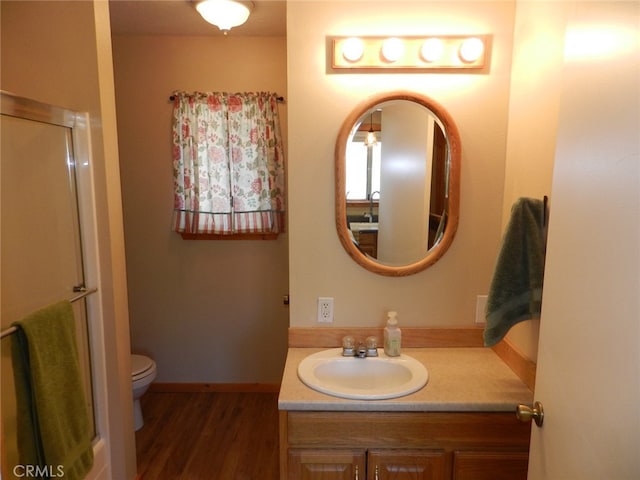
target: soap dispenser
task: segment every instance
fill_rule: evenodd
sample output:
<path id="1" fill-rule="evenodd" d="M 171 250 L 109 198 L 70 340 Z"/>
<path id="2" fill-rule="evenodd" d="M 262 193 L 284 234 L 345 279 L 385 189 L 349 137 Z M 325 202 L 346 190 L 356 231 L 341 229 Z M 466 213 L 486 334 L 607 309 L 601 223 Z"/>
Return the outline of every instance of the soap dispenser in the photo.
<path id="1" fill-rule="evenodd" d="M 401 331 L 397 324 L 397 312 L 391 310 L 388 314 L 387 324 L 384 329 L 384 351 L 387 356 L 394 357 L 401 355 Z"/>

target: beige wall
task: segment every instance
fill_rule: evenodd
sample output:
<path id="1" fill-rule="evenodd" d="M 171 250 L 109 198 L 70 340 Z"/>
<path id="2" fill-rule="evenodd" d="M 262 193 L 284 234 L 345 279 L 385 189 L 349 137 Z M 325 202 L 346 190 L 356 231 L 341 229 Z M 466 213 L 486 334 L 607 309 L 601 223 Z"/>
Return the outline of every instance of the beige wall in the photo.
<path id="1" fill-rule="evenodd" d="M 317 296 L 335 297 L 335 326 L 372 326 L 383 324 L 386 310 L 398 310 L 401 325 L 424 326 L 473 325 L 475 316 L 476 295 L 487 293 L 501 234 L 512 41 L 515 5 L 511 2 L 379 2 L 364 6 L 362 2 L 292 2 L 288 4 L 287 35 L 289 100 L 289 162 L 291 326 L 315 326 Z M 339 242 L 334 223 L 334 143 L 341 123 L 355 105 L 374 93 L 407 88 L 434 98 L 451 113 L 459 128 L 462 142 L 462 174 L 460 227 L 451 248 L 439 262 L 424 272 L 405 278 L 389 278 L 370 273 L 351 261 Z M 426 32 L 493 34 L 490 72 L 486 74 L 331 74 L 326 71 L 326 35 L 422 34 Z"/>
<path id="2" fill-rule="evenodd" d="M 287 345 L 288 308 L 283 305 L 282 296 L 288 292 L 287 234 L 282 235 L 275 241 L 186 241 L 171 230 L 173 199 L 171 128 L 172 105 L 168 99 L 172 91 L 274 91 L 286 97 L 286 39 L 281 37 L 229 37 L 113 36 L 117 109 L 124 212 L 132 342 L 133 351 L 148 354 L 158 363 L 158 382 L 253 383 L 279 383 L 282 373 Z M 288 100 L 279 106 L 286 141 Z"/>
<path id="3" fill-rule="evenodd" d="M 133 426 L 126 276 L 124 266 L 124 246 L 115 124 L 113 83 L 108 6 L 106 2 L 27 2 L 2 0 L 1 5 L 1 88 L 17 95 L 78 111 L 89 113 L 100 263 L 99 278 L 101 308 L 104 322 L 105 358 L 96 359 L 96 363 L 104 367 L 106 372 L 108 404 L 100 413 L 101 421 L 107 422 L 110 454 L 109 462 L 113 478 L 132 479 L 136 472 Z"/>
<path id="4" fill-rule="evenodd" d="M 566 23 L 565 6 L 547 2 L 518 2 L 514 34 L 514 45 L 509 112 L 509 120 L 503 212 L 503 228 L 510 218 L 511 205 L 520 197 L 542 198 L 546 195 L 550 198 L 555 152 L 563 59 L 563 48 Z M 509 341 L 525 355 L 535 361 L 537 357 L 540 320 L 533 320 L 517 324 L 508 334 Z"/>

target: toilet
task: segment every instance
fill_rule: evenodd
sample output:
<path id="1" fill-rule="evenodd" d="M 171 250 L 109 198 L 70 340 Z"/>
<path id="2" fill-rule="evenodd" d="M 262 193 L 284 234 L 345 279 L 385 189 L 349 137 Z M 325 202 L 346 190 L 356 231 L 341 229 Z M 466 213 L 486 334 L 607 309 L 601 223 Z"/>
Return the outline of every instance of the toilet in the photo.
<path id="1" fill-rule="evenodd" d="M 132 380 L 134 408 L 134 426 L 136 431 L 140 430 L 143 426 L 144 422 L 140 402 L 140 398 L 147 390 L 152 381 L 156 378 L 156 363 L 150 358 L 142 355 L 132 354 L 131 359 Z"/>

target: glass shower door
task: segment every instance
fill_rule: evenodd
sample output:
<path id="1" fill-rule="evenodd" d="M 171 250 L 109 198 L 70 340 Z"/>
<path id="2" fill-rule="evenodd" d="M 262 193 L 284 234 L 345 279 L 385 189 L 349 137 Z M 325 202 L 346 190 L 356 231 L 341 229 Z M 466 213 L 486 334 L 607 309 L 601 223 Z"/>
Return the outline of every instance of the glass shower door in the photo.
<path id="1" fill-rule="evenodd" d="M 33 110 L 7 109 L 4 95 L 1 121 L 0 208 L 0 303 L 1 327 L 3 331 L 15 321 L 38 309 L 61 300 L 73 298 L 85 282 L 82 242 L 76 181 L 76 167 L 73 142 L 73 116 L 65 110 L 36 104 Z M 2 478 L 16 478 L 11 468 L 17 461 L 15 422 L 15 397 L 10 350 L 12 335 L 2 338 L 1 359 Z M 94 418 L 91 372 L 91 354 L 89 346 L 89 328 L 86 301 L 82 299 L 73 303 L 76 325 L 77 340 L 88 408 Z"/>

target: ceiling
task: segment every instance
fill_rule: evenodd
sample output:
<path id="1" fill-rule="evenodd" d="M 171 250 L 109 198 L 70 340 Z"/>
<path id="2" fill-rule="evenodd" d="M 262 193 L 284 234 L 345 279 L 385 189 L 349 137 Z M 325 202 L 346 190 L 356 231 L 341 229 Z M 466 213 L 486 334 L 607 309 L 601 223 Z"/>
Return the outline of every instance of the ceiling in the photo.
<path id="1" fill-rule="evenodd" d="M 195 9 L 193 0 L 109 0 L 112 33 L 120 35 L 188 35 L 223 36 L 222 32 L 215 26 L 208 23 L 202 19 Z M 286 1 L 268 0 L 253 0 L 254 5 L 252 13 L 245 24 L 231 29 L 228 36 L 286 36 Z"/>

